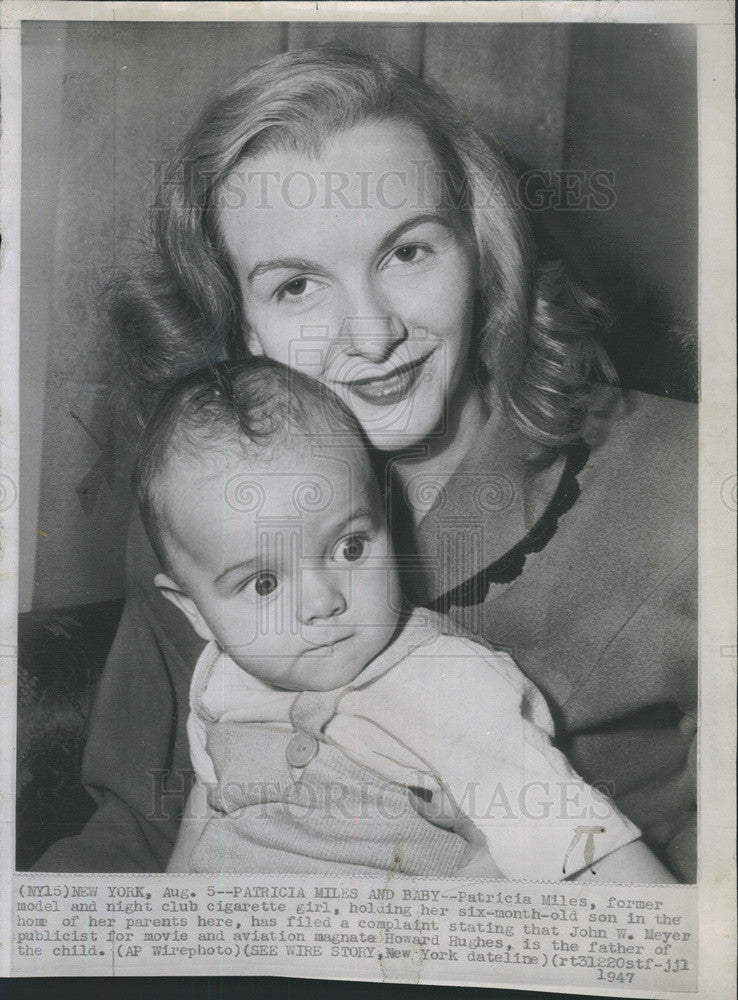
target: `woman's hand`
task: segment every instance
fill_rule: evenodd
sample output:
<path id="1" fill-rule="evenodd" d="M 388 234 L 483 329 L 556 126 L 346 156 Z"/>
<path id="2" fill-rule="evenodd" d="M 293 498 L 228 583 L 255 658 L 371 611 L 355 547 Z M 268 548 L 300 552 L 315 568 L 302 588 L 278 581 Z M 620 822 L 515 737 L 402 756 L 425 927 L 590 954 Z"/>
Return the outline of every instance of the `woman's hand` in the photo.
<path id="1" fill-rule="evenodd" d="M 504 878 L 504 874 L 495 863 L 489 851 L 486 839 L 469 817 L 462 813 L 449 794 L 442 788 L 431 794 L 422 788 L 417 791 L 409 787 L 408 794 L 411 805 L 422 818 L 439 827 L 456 833 L 466 841 L 466 846 L 457 875 L 468 877 Z"/>

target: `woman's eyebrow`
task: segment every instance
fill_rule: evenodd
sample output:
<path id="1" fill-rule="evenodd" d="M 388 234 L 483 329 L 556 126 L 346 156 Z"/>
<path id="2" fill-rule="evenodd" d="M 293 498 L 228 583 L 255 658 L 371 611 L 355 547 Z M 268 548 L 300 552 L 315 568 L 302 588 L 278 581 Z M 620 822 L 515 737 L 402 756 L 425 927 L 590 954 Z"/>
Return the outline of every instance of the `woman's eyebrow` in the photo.
<path id="1" fill-rule="evenodd" d="M 421 225 L 429 223 L 439 224 L 451 232 L 455 231 L 453 224 L 446 215 L 439 213 L 427 212 L 416 215 L 404 220 L 386 234 L 381 240 L 375 253 L 381 254 L 388 250 L 399 239 L 408 232 Z M 287 270 L 317 272 L 324 272 L 324 267 L 321 263 L 311 259 L 297 256 L 287 256 L 267 259 L 256 263 L 247 274 L 247 282 L 251 283 L 257 278 L 273 270 Z"/>
<path id="2" fill-rule="evenodd" d="M 337 535 L 347 531 L 355 522 L 365 519 L 373 523 L 377 520 L 377 513 L 372 507 L 363 505 L 353 510 L 344 518 L 332 527 L 331 532 Z"/>
<path id="3" fill-rule="evenodd" d="M 258 262 L 249 272 L 246 279 L 250 283 L 255 279 L 268 272 L 274 270 L 322 271 L 324 267 L 317 262 L 306 258 L 298 257 L 279 257 Z"/>
<path id="4" fill-rule="evenodd" d="M 380 254 L 388 250 L 403 236 L 415 228 L 425 224 L 431 223 L 441 225 L 452 233 L 456 230 L 447 215 L 436 212 L 424 212 L 408 218 L 395 227 L 382 238 L 376 252 Z"/>

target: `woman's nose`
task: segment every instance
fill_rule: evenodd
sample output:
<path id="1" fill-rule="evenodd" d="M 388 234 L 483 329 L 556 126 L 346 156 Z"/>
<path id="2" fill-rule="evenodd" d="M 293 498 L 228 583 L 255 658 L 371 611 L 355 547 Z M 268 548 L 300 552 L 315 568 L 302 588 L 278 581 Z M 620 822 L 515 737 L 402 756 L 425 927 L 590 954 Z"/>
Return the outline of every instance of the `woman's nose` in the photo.
<path id="1" fill-rule="evenodd" d="M 393 350 L 408 337 L 404 325 L 395 318 L 387 316 L 364 317 L 348 317 L 344 320 L 341 337 L 345 345 L 344 349 L 348 355 L 360 356 L 379 364 L 390 356 Z"/>
<path id="2" fill-rule="evenodd" d="M 345 594 L 345 588 L 341 584 L 338 574 L 334 571 L 316 568 L 303 570 L 300 594 L 299 619 L 304 624 L 313 624 L 319 621 L 334 618 L 347 610 L 348 604 Z"/>
<path id="3" fill-rule="evenodd" d="M 344 318 L 339 335 L 345 352 L 350 355 L 360 356 L 378 364 L 389 357 L 396 346 L 407 339 L 408 333 L 404 323 L 390 304 L 364 287 L 351 305 L 351 311 Z"/>

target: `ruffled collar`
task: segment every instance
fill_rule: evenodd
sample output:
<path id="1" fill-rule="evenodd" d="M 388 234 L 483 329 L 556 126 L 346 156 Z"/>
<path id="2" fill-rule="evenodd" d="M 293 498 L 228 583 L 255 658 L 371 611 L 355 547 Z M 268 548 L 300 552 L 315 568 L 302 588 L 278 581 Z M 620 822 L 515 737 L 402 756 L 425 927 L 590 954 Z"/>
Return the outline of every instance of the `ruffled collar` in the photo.
<path id="1" fill-rule="evenodd" d="M 586 464 L 591 450 L 589 445 L 580 438 L 568 448 L 565 465 L 557 488 L 544 512 L 528 533 L 506 553 L 457 586 L 447 591 L 431 602 L 430 606 L 435 610 L 442 613 L 448 612 L 451 606 L 467 606 L 479 604 L 484 600 L 491 584 L 509 584 L 522 574 L 528 554 L 541 552 L 556 533 L 560 517 L 570 510 L 580 495 L 580 487 L 577 477 Z"/>

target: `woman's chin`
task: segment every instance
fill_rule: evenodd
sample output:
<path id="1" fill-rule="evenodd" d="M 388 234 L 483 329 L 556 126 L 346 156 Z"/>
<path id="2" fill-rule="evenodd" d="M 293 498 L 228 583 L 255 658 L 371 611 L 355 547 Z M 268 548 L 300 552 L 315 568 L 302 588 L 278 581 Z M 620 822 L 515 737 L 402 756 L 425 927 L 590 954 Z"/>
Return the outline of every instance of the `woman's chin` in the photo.
<path id="1" fill-rule="evenodd" d="M 427 439 L 437 433 L 440 425 L 438 404 L 430 406 L 424 401 L 405 402 L 377 413 L 378 408 L 368 406 L 354 407 L 354 412 L 371 444 L 376 448 L 383 451 L 400 451 L 426 443 Z"/>
<path id="2" fill-rule="evenodd" d="M 414 433 L 411 429 L 404 433 L 391 433 L 374 435 L 368 434 L 368 438 L 372 446 L 379 451 L 386 452 L 404 452 L 414 448 L 423 448 L 427 436 L 427 432 Z"/>

